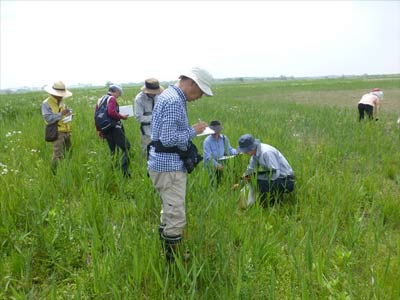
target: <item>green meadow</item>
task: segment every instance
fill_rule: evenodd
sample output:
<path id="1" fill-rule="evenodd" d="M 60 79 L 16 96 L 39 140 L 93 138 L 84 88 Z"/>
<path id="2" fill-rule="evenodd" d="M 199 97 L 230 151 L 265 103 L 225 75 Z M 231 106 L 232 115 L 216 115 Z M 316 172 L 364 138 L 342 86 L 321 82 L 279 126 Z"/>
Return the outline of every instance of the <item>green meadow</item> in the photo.
<path id="1" fill-rule="evenodd" d="M 0 299 L 389 299 L 400 299 L 400 126 L 396 122 L 400 115 L 400 76 L 384 78 L 367 78 L 224 83 L 215 85 L 213 98 L 203 98 L 188 105 L 189 120 L 194 124 L 199 118 L 209 122 L 214 119 L 220 120 L 234 148 L 241 134 L 249 133 L 280 150 L 294 169 L 297 178 L 295 192 L 286 196 L 283 204 L 265 209 L 257 204 L 245 210 L 239 208 L 239 190 L 231 189 L 247 166 L 248 156 L 238 156 L 226 166 L 223 183 L 218 189 L 210 186 L 207 172 L 202 165 L 188 176 L 186 205 L 188 222 L 183 245 L 191 251 L 191 259 L 185 264 L 179 258 L 175 265 L 167 266 L 163 256 L 157 230 L 159 219 L 160 201 L 146 173 L 146 160 L 140 153 L 139 125 L 132 117 L 124 122 L 127 135 L 132 145 L 130 170 L 133 177 L 126 181 L 119 171 L 113 170 L 107 143 L 97 138 L 93 118 L 95 102 L 107 89 L 76 89 L 66 102 L 74 111 L 72 141 L 74 150 L 60 164 L 55 177 L 50 171 L 52 144 L 44 142 L 44 124 L 39 106 L 46 97 L 46 92 L 1 95 L 0 106 Z M 357 101 L 374 86 L 385 91 L 378 122 L 358 122 Z M 120 105 L 131 104 L 140 87 L 124 87 L 124 94 L 119 101 Z M 197 137 L 193 141 L 202 149 L 203 137 Z"/>

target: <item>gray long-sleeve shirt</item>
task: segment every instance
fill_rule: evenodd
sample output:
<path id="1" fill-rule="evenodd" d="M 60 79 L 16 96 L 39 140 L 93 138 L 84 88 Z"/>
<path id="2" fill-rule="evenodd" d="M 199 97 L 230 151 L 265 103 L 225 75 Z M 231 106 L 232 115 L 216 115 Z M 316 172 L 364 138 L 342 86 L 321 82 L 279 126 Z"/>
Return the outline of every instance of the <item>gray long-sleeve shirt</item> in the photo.
<path id="1" fill-rule="evenodd" d="M 294 175 L 293 171 L 291 167 L 286 159 L 277 149 L 272 146 L 265 144 L 260 143 L 257 147 L 256 154 L 251 157 L 247 170 L 244 175 L 252 174 L 259 165 L 262 168 L 258 171 L 267 171 L 264 173 L 258 175 L 257 179 L 266 180 L 275 180 L 280 177 L 282 178 L 290 175 Z"/>
<path id="2" fill-rule="evenodd" d="M 140 92 L 135 98 L 134 103 L 135 111 L 134 116 L 136 120 L 140 123 L 149 123 L 151 124 L 152 120 L 152 112 L 155 104 L 157 100 L 157 96 L 154 97 L 154 100 L 145 93 L 144 92 Z M 151 125 L 147 125 L 143 125 L 143 130 L 145 135 L 150 136 L 151 136 Z"/>
<path id="3" fill-rule="evenodd" d="M 52 124 L 58 121 L 62 118 L 62 116 L 61 112 L 54 114 L 52 110 L 46 99 L 45 101 L 43 101 L 41 108 L 42 115 L 47 123 L 48 124 Z M 62 105 L 58 106 L 61 107 L 61 106 Z"/>

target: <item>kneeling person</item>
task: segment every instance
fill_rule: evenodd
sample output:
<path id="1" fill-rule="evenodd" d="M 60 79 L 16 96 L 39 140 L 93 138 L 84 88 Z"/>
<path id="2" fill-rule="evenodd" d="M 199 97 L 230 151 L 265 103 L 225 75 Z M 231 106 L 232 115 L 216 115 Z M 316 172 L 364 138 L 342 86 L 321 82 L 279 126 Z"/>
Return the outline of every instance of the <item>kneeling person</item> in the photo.
<path id="1" fill-rule="evenodd" d="M 286 159 L 277 149 L 270 145 L 262 143 L 249 134 L 244 134 L 239 139 L 239 146 L 238 151 L 246 154 L 251 157 L 247 170 L 244 175 L 244 178 L 248 181 L 250 181 L 250 175 L 256 171 L 257 173 L 257 184 L 260 195 L 260 201 L 262 205 L 268 205 L 268 198 L 271 205 L 278 201 L 282 201 L 284 192 L 285 193 L 293 192 L 295 183 L 293 170 Z"/>

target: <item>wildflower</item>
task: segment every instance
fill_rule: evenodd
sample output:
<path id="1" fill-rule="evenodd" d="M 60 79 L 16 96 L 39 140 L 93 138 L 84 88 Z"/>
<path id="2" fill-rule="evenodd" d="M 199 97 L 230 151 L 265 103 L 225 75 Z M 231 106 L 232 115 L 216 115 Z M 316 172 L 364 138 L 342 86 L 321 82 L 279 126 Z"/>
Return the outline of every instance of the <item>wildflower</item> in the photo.
<path id="1" fill-rule="evenodd" d="M 2 170 L 0 174 L 2 175 L 6 175 L 8 172 L 7 165 L 0 163 L 0 168 L 1 166 Z"/>

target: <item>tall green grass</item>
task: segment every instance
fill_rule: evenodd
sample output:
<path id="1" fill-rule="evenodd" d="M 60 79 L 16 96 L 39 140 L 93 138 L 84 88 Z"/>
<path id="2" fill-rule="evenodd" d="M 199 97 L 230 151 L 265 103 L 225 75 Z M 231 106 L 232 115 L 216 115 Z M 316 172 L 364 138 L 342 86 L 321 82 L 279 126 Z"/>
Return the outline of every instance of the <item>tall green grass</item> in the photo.
<path id="1" fill-rule="evenodd" d="M 187 229 L 183 246 L 190 248 L 192 258 L 186 265 L 179 260 L 175 266 L 166 267 L 157 232 L 160 201 L 146 173 L 145 161 L 140 152 L 139 126 L 132 118 L 125 122 L 127 134 L 132 144 L 131 180 L 125 180 L 120 172 L 113 170 L 106 143 L 97 138 L 93 122 L 94 103 L 104 92 L 98 89 L 75 90 L 72 98 L 66 100 L 76 113 L 73 124 L 73 152 L 60 165 L 56 176 L 51 175 L 50 168 L 52 145 L 44 142 L 44 124 L 40 114 L 40 103 L 47 96 L 43 93 L 2 95 L 0 102 L 0 250 L 0 298 L 9 299 L 395 299 L 400 297 L 400 205 L 399 201 L 400 167 L 400 130 L 393 121 L 397 116 L 395 111 L 383 111 L 379 122 L 357 122 L 356 106 L 331 107 L 322 95 L 333 96 L 343 90 L 351 94 L 378 85 L 396 96 L 400 80 L 361 81 L 340 80 L 301 81 L 222 85 L 215 87 L 216 96 L 188 104 L 189 117 L 194 124 L 198 118 L 206 120 L 219 119 L 235 148 L 240 134 L 249 133 L 279 149 L 289 161 L 297 176 L 296 189 L 293 195 L 287 196 L 284 204 L 266 209 L 256 206 L 243 211 L 238 206 L 239 191 L 230 189 L 247 165 L 248 157 L 239 156 L 227 166 L 223 183 L 218 189 L 210 186 L 207 172 L 202 166 L 188 176 L 187 211 Z M 121 104 L 129 104 L 139 88 L 127 88 Z M 316 105 L 310 105 L 295 99 L 306 92 Z M 393 104 L 397 99 L 386 97 L 385 102 Z M 196 144 L 201 147 L 203 138 L 195 138 Z"/>

